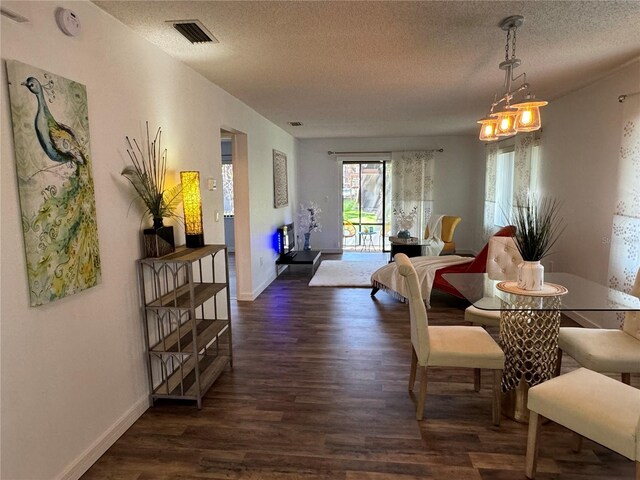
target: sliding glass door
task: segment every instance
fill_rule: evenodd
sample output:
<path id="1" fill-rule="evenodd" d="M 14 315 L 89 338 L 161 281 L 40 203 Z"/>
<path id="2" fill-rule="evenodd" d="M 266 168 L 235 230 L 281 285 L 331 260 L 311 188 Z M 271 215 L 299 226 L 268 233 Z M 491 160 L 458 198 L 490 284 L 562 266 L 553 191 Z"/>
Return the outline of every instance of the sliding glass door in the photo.
<path id="1" fill-rule="evenodd" d="M 384 246 L 384 239 L 387 235 L 386 223 L 385 192 L 387 182 L 385 178 L 386 162 L 382 161 L 366 161 L 358 162 L 343 162 L 342 188 L 343 212 L 343 249 L 355 251 L 382 251 Z"/>

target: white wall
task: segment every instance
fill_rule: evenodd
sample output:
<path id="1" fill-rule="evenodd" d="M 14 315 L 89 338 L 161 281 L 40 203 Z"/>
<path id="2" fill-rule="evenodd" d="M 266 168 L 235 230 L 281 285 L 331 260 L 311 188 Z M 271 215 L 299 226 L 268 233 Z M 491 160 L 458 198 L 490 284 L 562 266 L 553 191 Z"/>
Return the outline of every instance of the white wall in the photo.
<path id="1" fill-rule="evenodd" d="M 620 94 L 640 91 L 640 62 L 638 60 L 596 83 L 555 100 L 543 109 L 541 185 L 543 194 L 556 197 L 563 202 L 562 213 L 566 221 L 567 226 L 555 249 L 556 253 L 545 261 L 548 267 L 550 261 L 554 262 L 554 270 L 570 272 L 604 285 L 608 284 L 607 276 L 610 247 L 609 243 L 617 191 L 623 105 L 616 100 Z"/>
<path id="2" fill-rule="evenodd" d="M 88 92 L 92 167 L 94 176 L 103 281 L 97 287 L 38 308 L 29 307 L 6 74 L 2 66 L 1 231 L 1 423 L 2 463 L 0 477 L 10 479 L 77 478 L 147 406 L 148 391 L 134 261 L 139 257 L 140 215 L 133 210 L 127 217 L 131 194 L 119 173 L 125 163 L 124 135 L 139 137 L 145 120 L 163 128 L 163 139 L 169 152 L 170 170 L 197 169 L 203 178 L 213 175 L 221 186 L 220 151 L 220 128 L 247 133 L 247 175 L 251 192 L 248 211 L 252 236 L 248 244 L 247 297 L 253 297 L 274 278 L 272 235 L 277 226 L 292 219 L 292 206 L 277 210 L 272 208 L 272 148 L 288 153 L 290 179 L 296 176 L 296 142 L 291 136 L 190 69 L 166 55 L 89 2 L 2 2 L 30 20 L 22 25 L 1 17 L 1 59 L 16 59 L 85 84 Z M 222 188 L 212 191 L 202 188 L 205 240 L 209 243 L 223 243 Z M 82 33 L 77 38 L 66 37 L 55 25 L 54 10 L 61 5 L 74 9 L 82 23 Z M 214 222 L 214 211 L 220 211 L 220 222 Z"/>
<path id="3" fill-rule="evenodd" d="M 433 149 L 444 148 L 444 152 L 435 154 L 434 208 L 436 213 L 461 216 L 463 220 L 456 229 L 455 238 L 457 251 L 477 251 L 482 245 L 482 230 L 481 225 L 484 188 L 484 148 L 475 136 L 440 136 L 436 137 L 346 138 L 322 139 L 305 139 L 299 141 L 298 170 L 299 202 L 316 201 L 322 210 L 321 218 L 322 232 L 313 232 L 312 237 L 312 248 L 328 251 L 340 251 L 342 243 L 342 165 L 327 151 L 384 151 Z"/>

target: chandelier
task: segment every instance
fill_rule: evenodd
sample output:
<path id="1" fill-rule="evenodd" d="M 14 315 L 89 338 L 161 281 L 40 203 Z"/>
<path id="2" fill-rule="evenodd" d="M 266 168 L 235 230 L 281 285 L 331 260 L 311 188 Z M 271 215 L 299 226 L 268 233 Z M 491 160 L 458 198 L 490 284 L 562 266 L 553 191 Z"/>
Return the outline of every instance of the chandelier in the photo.
<path id="1" fill-rule="evenodd" d="M 526 72 L 514 77 L 514 70 L 521 65 L 521 60 L 516 57 L 516 30 L 523 24 L 524 16 L 516 15 L 503 19 L 499 25 L 501 29 L 507 32 L 507 36 L 505 48 L 505 60 L 499 64 L 499 68 L 505 70 L 504 93 L 500 99 L 495 95 L 488 115 L 477 122 L 481 124 L 479 140 L 489 142 L 505 137 L 509 137 L 521 132 L 531 132 L 541 128 L 541 121 L 539 108 L 548 104 L 547 101 L 536 100 L 534 96 L 529 89 L 529 85 L 526 81 Z M 522 79 L 522 85 L 513 89 L 512 83 Z M 515 97 L 524 95 L 517 103 L 512 103 Z M 527 91 L 526 96 L 521 92 Z M 508 56 L 511 49 L 511 57 Z"/>

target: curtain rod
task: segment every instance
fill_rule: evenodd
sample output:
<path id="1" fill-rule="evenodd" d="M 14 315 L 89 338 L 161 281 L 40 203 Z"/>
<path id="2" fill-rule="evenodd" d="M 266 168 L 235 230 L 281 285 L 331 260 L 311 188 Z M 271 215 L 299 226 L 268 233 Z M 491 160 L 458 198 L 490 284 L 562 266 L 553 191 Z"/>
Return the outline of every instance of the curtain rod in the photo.
<path id="1" fill-rule="evenodd" d="M 618 101 L 623 104 L 627 97 L 634 96 L 640 94 L 640 91 L 636 92 L 634 92 L 626 94 L 623 94 L 618 96 Z"/>
<path id="2" fill-rule="evenodd" d="M 389 154 L 394 153 L 391 151 L 343 151 L 339 152 L 333 151 L 328 151 L 328 155 L 338 155 L 361 154 Z M 400 152 L 425 151 L 444 152 L 443 147 L 438 149 L 418 150 L 403 150 L 397 152 Z"/>

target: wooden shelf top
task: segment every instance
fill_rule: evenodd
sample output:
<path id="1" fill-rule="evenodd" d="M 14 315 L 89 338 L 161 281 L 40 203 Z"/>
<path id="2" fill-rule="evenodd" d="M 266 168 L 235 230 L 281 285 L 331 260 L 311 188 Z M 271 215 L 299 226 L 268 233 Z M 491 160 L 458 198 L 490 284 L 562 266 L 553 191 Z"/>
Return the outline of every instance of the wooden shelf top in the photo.
<path id="1" fill-rule="evenodd" d="M 193 283 L 194 295 L 194 300 L 193 305 L 191 304 L 189 283 L 180 287 L 147 304 L 147 308 L 170 308 L 185 309 L 196 308 L 222 290 L 227 287 L 226 283 Z"/>
<path id="2" fill-rule="evenodd" d="M 213 255 L 219 252 L 227 249 L 227 246 L 223 244 L 217 245 L 211 244 L 213 245 L 208 245 L 198 248 L 188 248 L 184 246 L 176 247 L 175 252 L 161 257 L 140 259 L 139 262 L 145 263 L 170 262 L 176 263 L 179 262 L 190 263 L 205 257 L 209 255 Z"/>

